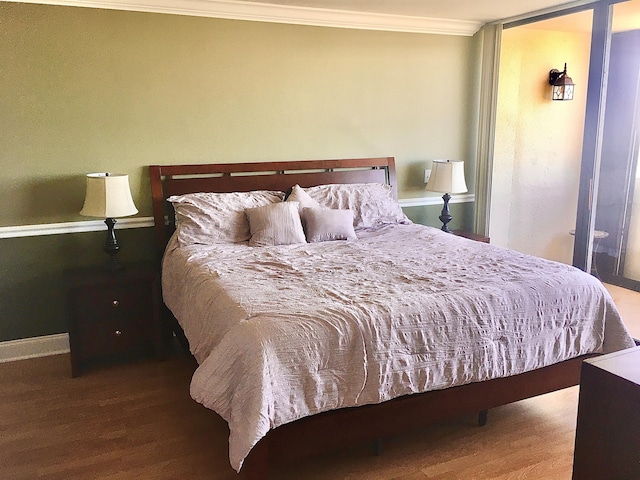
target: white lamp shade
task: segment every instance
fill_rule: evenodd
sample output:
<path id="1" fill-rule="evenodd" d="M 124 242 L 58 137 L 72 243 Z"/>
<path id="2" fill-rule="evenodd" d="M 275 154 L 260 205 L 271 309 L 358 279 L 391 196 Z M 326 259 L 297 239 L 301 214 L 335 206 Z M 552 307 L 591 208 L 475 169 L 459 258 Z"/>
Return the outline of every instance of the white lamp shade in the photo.
<path id="1" fill-rule="evenodd" d="M 123 217 L 133 215 L 138 212 L 131 195 L 129 184 L 128 175 L 124 174 L 104 173 L 92 173 L 87 175 L 86 194 L 84 204 L 80 214 L 86 216 L 105 218 L 110 218 Z"/>
<path id="2" fill-rule="evenodd" d="M 444 193 L 463 193 L 468 191 L 465 180 L 464 171 L 464 161 L 440 160 L 433 160 L 431 170 L 431 174 L 425 188 L 430 191 Z"/>

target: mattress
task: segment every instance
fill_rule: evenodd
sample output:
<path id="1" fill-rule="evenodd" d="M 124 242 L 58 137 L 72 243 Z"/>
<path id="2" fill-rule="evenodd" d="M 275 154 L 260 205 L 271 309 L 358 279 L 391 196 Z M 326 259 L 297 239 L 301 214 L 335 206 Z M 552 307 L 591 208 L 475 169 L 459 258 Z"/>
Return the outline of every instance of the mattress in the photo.
<path id="1" fill-rule="evenodd" d="M 222 416 L 230 427 L 229 452 L 231 465 L 239 471 L 249 451 L 269 430 L 303 417 L 334 409 L 382 402 L 396 397 L 522 373 L 588 353 L 617 351 L 634 345 L 606 289 L 596 278 L 570 266 L 448 234 L 429 226 L 400 224 L 359 231 L 357 240 L 254 248 L 244 244 L 180 246 L 170 241 L 163 263 L 163 297 L 183 328 L 199 365 L 191 382 L 191 397 Z"/>

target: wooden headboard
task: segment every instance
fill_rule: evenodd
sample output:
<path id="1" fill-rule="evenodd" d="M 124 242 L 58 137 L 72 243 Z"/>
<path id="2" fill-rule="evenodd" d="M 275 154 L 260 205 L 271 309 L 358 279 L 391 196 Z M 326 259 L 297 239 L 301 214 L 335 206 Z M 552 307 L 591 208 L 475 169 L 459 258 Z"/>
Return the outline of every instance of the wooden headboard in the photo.
<path id="1" fill-rule="evenodd" d="M 150 171 L 153 211 L 158 252 L 162 254 L 170 236 L 175 228 L 173 211 L 166 199 L 170 196 L 198 192 L 220 192 L 225 193 L 237 191 L 274 190 L 289 192 L 293 185 L 298 184 L 303 187 L 308 187 L 325 184 L 346 183 L 385 183 L 391 186 L 396 197 L 397 193 L 395 162 L 393 157 L 374 158 L 265 162 L 230 164 L 170 165 L 153 165 L 149 167 Z"/>

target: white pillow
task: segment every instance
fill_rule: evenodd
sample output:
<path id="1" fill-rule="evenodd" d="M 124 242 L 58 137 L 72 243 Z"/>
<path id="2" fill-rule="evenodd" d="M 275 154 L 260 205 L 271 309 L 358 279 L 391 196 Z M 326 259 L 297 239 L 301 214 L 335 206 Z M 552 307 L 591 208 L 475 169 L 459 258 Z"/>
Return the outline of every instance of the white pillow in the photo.
<path id="1" fill-rule="evenodd" d="M 283 202 L 285 192 L 267 191 L 252 191 L 250 192 L 215 193 L 195 193 L 168 197 L 168 201 L 172 203 L 176 214 L 176 224 L 178 242 L 183 246 L 194 244 L 221 244 L 246 242 L 250 237 L 249 224 L 245 213 L 245 209 Z"/>
<path id="2" fill-rule="evenodd" d="M 306 243 L 305 235 L 301 221 L 297 202 L 282 202 L 255 208 L 246 209 L 245 212 L 249 222 L 251 236 L 249 240 L 249 245 L 254 246 L 266 246 L 285 245 L 301 243 Z"/>
<path id="3" fill-rule="evenodd" d="M 299 209 L 301 213 L 304 208 L 320 208 L 321 206 L 317 201 L 310 197 L 308 193 L 304 192 L 306 191 L 297 184 L 292 187 L 291 192 L 285 201 L 298 202 L 299 204 Z"/>
<path id="4" fill-rule="evenodd" d="M 345 210 L 318 208 L 303 208 L 303 215 L 305 226 L 306 240 L 311 243 L 335 240 L 353 240 L 357 239 L 353 226 L 353 212 L 350 210 Z"/>
<path id="5" fill-rule="evenodd" d="M 353 211 L 355 229 L 374 227 L 387 224 L 395 224 L 399 223 L 406 224 L 411 222 L 403 212 L 398 202 L 394 199 L 391 186 L 383 184 L 371 183 L 369 184 L 333 184 L 317 186 L 304 189 L 307 194 L 322 206 L 332 209 L 348 209 Z"/>

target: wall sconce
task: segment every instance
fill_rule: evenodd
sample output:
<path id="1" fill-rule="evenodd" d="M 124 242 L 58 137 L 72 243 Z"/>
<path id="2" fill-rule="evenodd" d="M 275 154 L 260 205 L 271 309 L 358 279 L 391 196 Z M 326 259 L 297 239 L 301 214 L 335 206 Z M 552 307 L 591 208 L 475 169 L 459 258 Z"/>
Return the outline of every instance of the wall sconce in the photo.
<path id="1" fill-rule="evenodd" d="M 574 92 L 574 84 L 572 79 L 567 74 L 567 65 L 565 62 L 564 71 L 561 72 L 556 69 L 552 69 L 549 73 L 549 84 L 552 85 L 552 100 L 572 100 Z"/>

